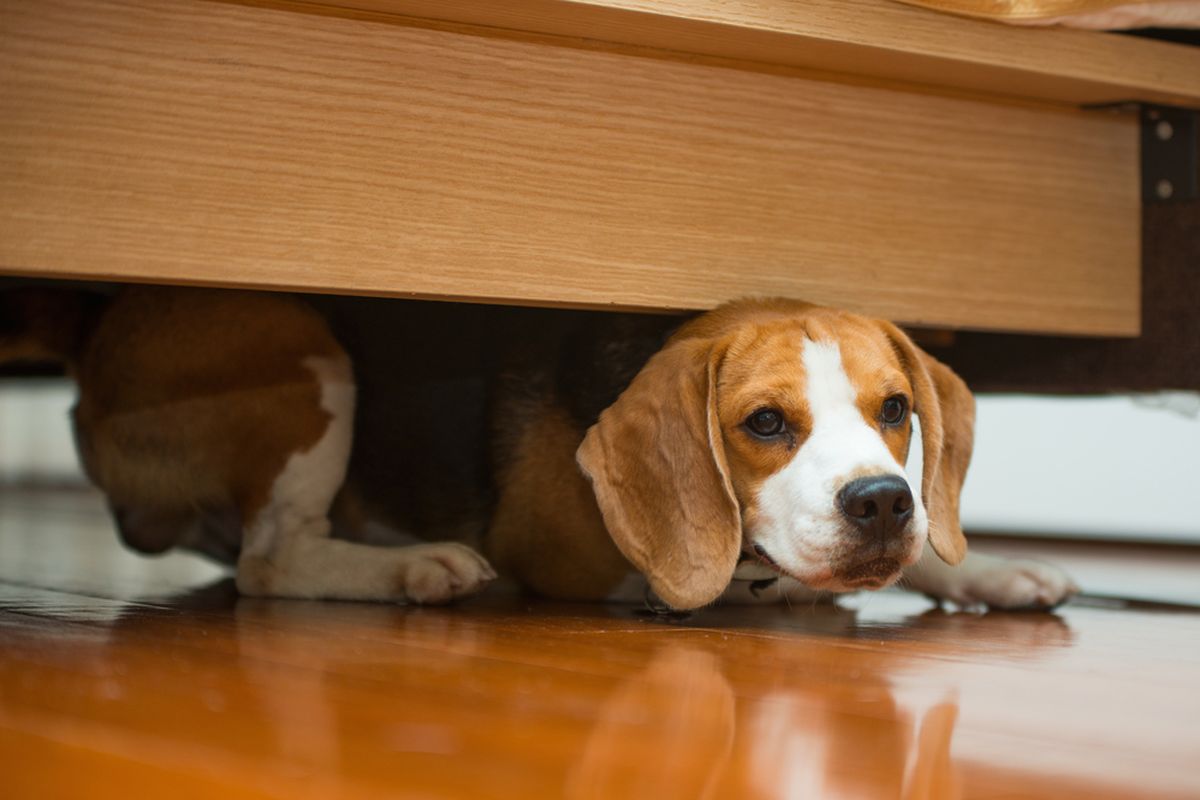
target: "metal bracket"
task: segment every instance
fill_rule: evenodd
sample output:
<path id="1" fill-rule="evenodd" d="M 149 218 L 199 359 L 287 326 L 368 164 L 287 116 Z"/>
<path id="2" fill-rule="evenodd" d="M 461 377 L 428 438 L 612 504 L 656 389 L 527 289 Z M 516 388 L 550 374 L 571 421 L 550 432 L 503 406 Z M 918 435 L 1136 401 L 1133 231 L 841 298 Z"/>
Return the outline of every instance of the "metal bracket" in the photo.
<path id="1" fill-rule="evenodd" d="M 1142 105 L 1140 110 L 1141 130 L 1141 178 L 1143 202 L 1148 204 L 1192 200 L 1200 198 L 1200 142 L 1198 138 L 1200 111 L 1166 106 Z"/>

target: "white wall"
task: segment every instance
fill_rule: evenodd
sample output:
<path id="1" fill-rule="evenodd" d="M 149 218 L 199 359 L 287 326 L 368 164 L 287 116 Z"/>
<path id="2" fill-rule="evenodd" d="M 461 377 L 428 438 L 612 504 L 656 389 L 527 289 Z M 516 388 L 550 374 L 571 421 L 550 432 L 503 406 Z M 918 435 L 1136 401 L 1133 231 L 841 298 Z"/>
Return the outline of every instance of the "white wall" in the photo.
<path id="1" fill-rule="evenodd" d="M 49 483 L 80 482 L 84 480 L 79 467 L 69 426 L 69 411 L 75 396 L 73 384 L 64 379 L 0 381 L 0 485 L 20 480 Z"/>
<path id="2" fill-rule="evenodd" d="M 962 519 L 968 529 L 1200 542 L 1200 394 L 1181 393 L 1136 397 L 1054 398 L 1007 395 L 979 396 L 975 454 L 962 501 Z"/>

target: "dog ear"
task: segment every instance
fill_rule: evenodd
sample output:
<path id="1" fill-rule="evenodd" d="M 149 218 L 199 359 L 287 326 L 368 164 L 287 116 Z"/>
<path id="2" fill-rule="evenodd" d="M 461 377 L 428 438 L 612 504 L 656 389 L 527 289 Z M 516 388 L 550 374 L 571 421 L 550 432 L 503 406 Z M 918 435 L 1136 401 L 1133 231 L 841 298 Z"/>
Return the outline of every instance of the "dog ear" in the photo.
<path id="1" fill-rule="evenodd" d="M 959 518 L 959 498 L 973 449 L 975 405 L 973 396 L 964 382 L 952 370 L 917 347 L 905 333 L 891 323 L 883 322 L 882 326 L 903 360 L 915 393 L 914 411 L 920 419 L 923 455 L 922 497 L 929 517 L 929 539 L 936 553 L 948 564 L 958 564 L 965 557 L 967 546 Z"/>
<path id="2" fill-rule="evenodd" d="M 625 557 L 648 578 L 652 591 L 673 608 L 692 609 L 714 601 L 729 584 L 738 559 L 742 538 L 740 512 L 731 484 L 716 407 L 717 375 L 725 348 L 707 339 L 690 338 L 671 342 L 650 359 L 628 387 L 589 430 L 577 452 L 577 461 L 591 483 L 608 532 Z"/>

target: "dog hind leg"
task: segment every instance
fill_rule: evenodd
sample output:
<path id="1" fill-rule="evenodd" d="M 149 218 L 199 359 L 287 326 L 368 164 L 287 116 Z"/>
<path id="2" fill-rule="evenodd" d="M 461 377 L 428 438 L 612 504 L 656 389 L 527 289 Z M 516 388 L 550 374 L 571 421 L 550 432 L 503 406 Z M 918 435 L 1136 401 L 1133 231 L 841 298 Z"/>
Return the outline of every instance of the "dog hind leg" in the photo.
<path id="1" fill-rule="evenodd" d="M 450 541 L 391 548 L 378 547 L 331 538 L 330 509 L 345 476 L 353 431 L 354 385 L 339 374 L 343 365 L 315 360 L 309 364 L 322 380 L 322 405 L 331 417 L 322 438 L 311 449 L 293 454 L 271 487 L 260 487 L 259 495 L 247 504 L 244 543 L 238 566 L 238 587 L 242 594 L 279 597 L 410 601 L 420 603 L 440 603 L 477 591 L 496 576 L 488 562 L 471 548 Z"/>

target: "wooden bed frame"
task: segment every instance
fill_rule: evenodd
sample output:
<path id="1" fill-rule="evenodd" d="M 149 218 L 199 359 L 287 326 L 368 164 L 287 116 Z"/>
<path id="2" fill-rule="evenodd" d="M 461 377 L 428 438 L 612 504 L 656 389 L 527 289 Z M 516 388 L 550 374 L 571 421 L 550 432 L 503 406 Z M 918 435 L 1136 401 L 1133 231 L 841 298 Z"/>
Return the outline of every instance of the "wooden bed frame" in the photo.
<path id="1" fill-rule="evenodd" d="M 1138 115 L 1116 104 L 1138 101 L 1200 108 L 1200 49 L 1089 31 L 1015 29 L 878 0 L 513 0 L 334 0 L 330 3 L 230 3 L 207 0 L 0 0 L 0 275 L 199 284 L 509 303 L 654 310 L 699 309 L 746 294 L 784 294 L 925 326 L 1011 332 L 1130 337 L 1141 330 Z"/>

